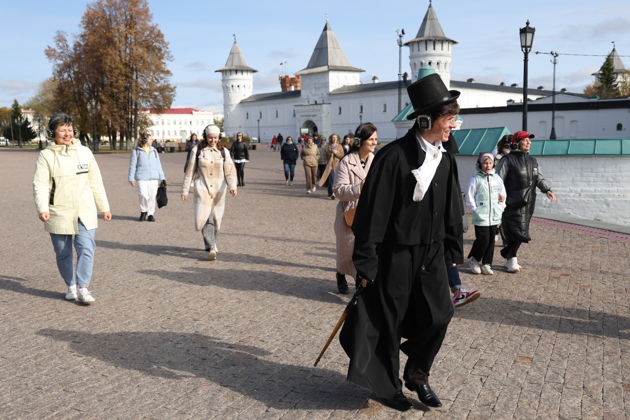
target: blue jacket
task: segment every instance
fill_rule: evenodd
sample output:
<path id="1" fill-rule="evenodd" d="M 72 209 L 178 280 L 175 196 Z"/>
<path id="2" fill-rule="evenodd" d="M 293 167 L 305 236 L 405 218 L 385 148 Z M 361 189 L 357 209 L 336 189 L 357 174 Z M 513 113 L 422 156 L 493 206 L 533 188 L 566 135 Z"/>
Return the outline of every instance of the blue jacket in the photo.
<path id="1" fill-rule="evenodd" d="M 499 202 L 499 195 L 506 196 L 506 192 L 501 177 L 493 170 L 489 173 L 479 171 L 471 178 L 466 196 L 466 204 L 469 209 L 473 211 L 472 221 L 475 226 L 493 226 L 501 223 L 502 214 L 505 208 L 505 201 Z"/>
<path id="2" fill-rule="evenodd" d="M 136 147 L 131 152 L 128 177 L 128 181 L 149 180 L 155 179 L 164 181 L 165 177 L 157 151 L 154 147 L 150 147 L 150 152 L 148 155 L 141 147 Z"/>

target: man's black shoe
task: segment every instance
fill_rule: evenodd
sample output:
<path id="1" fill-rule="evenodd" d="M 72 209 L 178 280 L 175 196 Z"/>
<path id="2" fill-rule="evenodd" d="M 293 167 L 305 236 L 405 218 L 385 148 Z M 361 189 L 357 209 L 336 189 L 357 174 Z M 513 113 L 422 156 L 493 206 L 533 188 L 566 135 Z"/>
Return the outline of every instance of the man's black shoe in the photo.
<path id="1" fill-rule="evenodd" d="M 441 401 L 437 396 L 432 390 L 428 384 L 422 384 L 416 385 L 412 383 L 405 382 L 405 386 L 412 391 L 416 391 L 419 399 L 421 402 L 430 407 L 441 407 L 442 405 Z"/>
<path id="2" fill-rule="evenodd" d="M 155 219 L 153 215 L 149 215 L 147 219 L 147 221 L 152 222 L 156 221 L 155 220 Z"/>
<path id="3" fill-rule="evenodd" d="M 338 290 L 340 294 L 347 294 L 348 292 L 348 285 L 346 280 L 345 275 L 342 274 L 338 272 L 336 274 L 337 284 Z"/>
<path id="4" fill-rule="evenodd" d="M 376 400 L 389 407 L 402 412 L 408 410 L 412 407 L 412 403 L 405 397 L 402 391 L 398 391 L 392 398 L 376 398 Z"/>
<path id="5" fill-rule="evenodd" d="M 141 212 L 140 216 L 139 217 L 138 221 L 145 221 L 147 216 L 147 212 Z"/>

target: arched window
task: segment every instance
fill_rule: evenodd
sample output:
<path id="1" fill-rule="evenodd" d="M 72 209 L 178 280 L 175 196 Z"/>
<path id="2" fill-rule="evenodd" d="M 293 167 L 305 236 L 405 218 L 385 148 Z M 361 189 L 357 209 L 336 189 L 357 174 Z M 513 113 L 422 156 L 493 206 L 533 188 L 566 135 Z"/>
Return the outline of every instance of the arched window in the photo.
<path id="1" fill-rule="evenodd" d="M 338 108 L 338 115 L 341 115 L 342 113 L 342 108 L 340 105 Z"/>
<path id="2" fill-rule="evenodd" d="M 278 111 L 276 108 L 275 113 L 275 117 L 277 120 L 278 116 Z"/>
<path id="3" fill-rule="evenodd" d="M 425 40 L 425 51 L 429 50 L 428 49 L 428 40 Z"/>
<path id="4" fill-rule="evenodd" d="M 362 115 L 363 111 L 363 106 L 361 103 L 360 107 L 360 111 L 359 111 Z"/>
<path id="5" fill-rule="evenodd" d="M 249 112 L 247 112 L 246 115 L 246 119 L 249 119 Z"/>
<path id="6" fill-rule="evenodd" d="M 436 42 L 434 39 L 433 44 L 433 50 L 436 50 Z"/>
<path id="7" fill-rule="evenodd" d="M 623 124 L 621 123 L 617 123 L 616 128 L 617 131 L 622 131 L 623 129 Z"/>
<path id="8" fill-rule="evenodd" d="M 387 105 L 385 102 L 383 105 L 383 111 L 381 112 L 385 112 L 383 113 L 387 112 Z"/>
<path id="9" fill-rule="evenodd" d="M 262 111 L 259 111 L 259 118 L 262 119 Z"/>

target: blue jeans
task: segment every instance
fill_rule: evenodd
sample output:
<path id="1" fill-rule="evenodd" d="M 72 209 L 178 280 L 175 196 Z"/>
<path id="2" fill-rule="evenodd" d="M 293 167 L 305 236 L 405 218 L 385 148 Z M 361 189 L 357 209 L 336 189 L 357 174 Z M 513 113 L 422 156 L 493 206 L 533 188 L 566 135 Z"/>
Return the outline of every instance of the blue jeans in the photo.
<path id="1" fill-rule="evenodd" d="M 78 234 L 74 235 L 56 234 L 50 233 L 52 243 L 56 256 L 56 260 L 59 271 L 67 286 L 78 284 L 79 287 L 88 287 L 90 283 L 92 275 L 94 262 L 95 242 L 95 229 L 87 230 L 79 219 L 78 224 L 79 229 Z M 73 254 L 72 256 L 73 242 L 77 255 L 76 275 L 73 269 Z"/>
<path id="2" fill-rule="evenodd" d="M 285 180 L 292 181 L 293 181 L 294 177 L 296 163 L 290 163 L 284 162 L 283 167 L 284 165 L 284 170 Z"/>
<path id="3" fill-rule="evenodd" d="M 331 170 L 328 177 L 328 195 L 329 197 L 333 195 L 333 191 L 334 175 L 334 170 Z"/>
<path id="4" fill-rule="evenodd" d="M 446 261 L 446 267 L 448 278 L 449 286 L 453 292 L 461 287 L 461 280 L 459 274 L 459 270 L 457 266 L 453 266 L 451 261 Z"/>

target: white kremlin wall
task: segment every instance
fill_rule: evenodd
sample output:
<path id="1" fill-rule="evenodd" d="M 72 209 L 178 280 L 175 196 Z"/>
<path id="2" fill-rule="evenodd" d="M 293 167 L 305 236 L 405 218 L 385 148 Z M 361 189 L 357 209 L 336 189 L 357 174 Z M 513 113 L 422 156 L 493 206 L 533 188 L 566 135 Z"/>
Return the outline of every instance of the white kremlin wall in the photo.
<path id="1" fill-rule="evenodd" d="M 536 215 L 544 215 L 575 218 L 591 221 L 596 221 L 630 227 L 630 167 L 630 158 L 626 156 L 537 156 L 541 171 L 559 200 L 555 203 L 551 203 L 549 199 L 537 189 Z M 469 180 L 475 172 L 475 163 L 476 157 L 468 156 L 458 156 L 457 159 L 462 191 L 466 191 Z"/>

